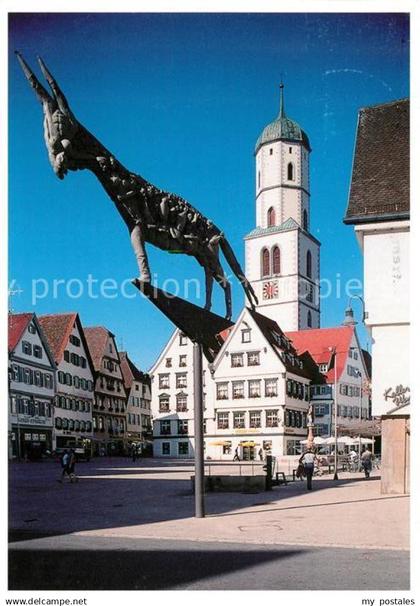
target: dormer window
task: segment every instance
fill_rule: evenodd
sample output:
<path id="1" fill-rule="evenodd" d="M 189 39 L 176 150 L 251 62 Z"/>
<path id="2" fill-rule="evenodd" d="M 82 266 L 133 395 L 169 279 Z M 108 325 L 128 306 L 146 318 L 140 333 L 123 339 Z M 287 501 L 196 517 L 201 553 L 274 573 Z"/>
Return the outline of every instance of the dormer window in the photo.
<path id="1" fill-rule="evenodd" d="M 251 330 L 249 329 L 244 329 L 241 331 L 242 335 L 242 343 L 247 343 L 251 342 Z"/>

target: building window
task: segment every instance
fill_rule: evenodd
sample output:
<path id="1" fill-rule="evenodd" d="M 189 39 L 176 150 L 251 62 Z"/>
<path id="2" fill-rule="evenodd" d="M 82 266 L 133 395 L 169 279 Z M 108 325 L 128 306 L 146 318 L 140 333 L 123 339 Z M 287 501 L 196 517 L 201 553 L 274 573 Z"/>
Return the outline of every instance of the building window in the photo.
<path id="1" fill-rule="evenodd" d="M 186 412 L 187 410 L 187 395 L 185 394 L 177 394 L 176 399 L 176 408 L 177 412 Z"/>
<path id="2" fill-rule="evenodd" d="M 36 334 L 36 329 L 35 327 L 32 323 L 28 325 L 28 332 L 32 334 Z"/>
<path id="3" fill-rule="evenodd" d="M 32 347 L 30 343 L 26 341 L 22 341 L 22 352 L 27 355 L 32 355 Z"/>
<path id="4" fill-rule="evenodd" d="M 261 186 L 261 173 L 262 172 L 258 171 L 257 180 L 258 186 L 258 190 Z"/>
<path id="5" fill-rule="evenodd" d="M 288 455 L 296 455 L 301 454 L 302 450 L 302 445 L 301 445 L 299 440 L 287 440 L 286 453 Z"/>
<path id="6" fill-rule="evenodd" d="M 186 367 L 187 365 L 187 355 L 180 355 L 179 358 L 179 366 L 182 367 Z"/>
<path id="7" fill-rule="evenodd" d="M 189 443 L 187 442 L 179 442 L 178 445 L 178 455 L 182 456 L 183 454 L 184 456 L 189 454 Z"/>
<path id="8" fill-rule="evenodd" d="M 272 262 L 273 266 L 273 274 L 278 275 L 276 274 L 280 274 L 280 250 L 278 246 L 275 246 L 272 253 L 273 257 L 272 256 L 273 260 Z"/>
<path id="9" fill-rule="evenodd" d="M 244 398 L 244 381 L 233 381 L 232 384 L 232 395 L 233 399 L 240 399 Z"/>
<path id="10" fill-rule="evenodd" d="M 313 302 L 313 285 L 311 284 L 308 285 L 308 290 L 306 296 L 306 300 L 310 302 Z"/>
<path id="11" fill-rule="evenodd" d="M 176 376 L 176 388 L 179 389 L 187 388 L 187 374 L 185 373 L 177 373 Z"/>
<path id="12" fill-rule="evenodd" d="M 273 155 L 273 150 L 271 147 L 269 150 L 269 154 L 272 155 Z"/>
<path id="13" fill-rule="evenodd" d="M 250 423 L 250 428 L 260 428 L 261 426 L 261 412 L 259 411 L 252 411 L 249 413 Z"/>
<path id="14" fill-rule="evenodd" d="M 221 412 L 217 413 L 217 425 L 218 429 L 228 429 L 229 427 L 229 413 L 227 412 Z"/>
<path id="15" fill-rule="evenodd" d="M 256 366 L 260 365 L 260 353 L 258 352 L 248 352 L 247 355 L 247 362 L 248 366 Z"/>
<path id="16" fill-rule="evenodd" d="M 178 434 L 182 434 L 184 435 L 188 434 L 188 420 L 178 420 Z"/>
<path id="17" fill-rule="evenodd" d="M 69 340 L 73 345 L 77 347 L 80 346 L 80 340 L 77 336 L 73 335 L 70 335 Z"/>
<path id="18" fill-rule="evenodd" d="M 307 277 L 311 278 L 312 276 L 312 256 L 310 251 L 307 251 L 306 258 L 306 273 Z"/>
<path id="19" fill-rule="evenodd" d="M 162 455 L 169 456 L 170 454 L 170 442 L 162 442 L 162 451 L 161 449 Z"/>
<path id="20" fill-rule="evenodd" d="M 33 349 L 33 353 L 35 357 L 41 359 L 42 357 L 42 349 L 40 346 L 36 345 L 34 345 Z"/>
<path id="21" fill-rule="evenodd" d="M 278 427 L 278 410 L 267 410 L 266 413 L 266 427 Z"/>
<path id="22" fill-rule="evenodd" d="M 308 214 L 306 209 L 304 209 L 303 214 L 303 229 L 306 231 L 308 231 Z"/>
<path id="23" fill-rule="evenodd" d="M 268 397 L 275 397 L 278 395 L 277 384 L 277 379 L 275 378 L 273 379 L 265 379 L 265 396 Z"/>
<path id="24" fill-rule="evenodd" d="M 261 381 L 259 380 L 249 380 L 248 383 L 248 392 L 249 398 L 259 398 L 261 395 Z"/>
<path id="25" fill-rule="evenodd" d="M 261 261 L 262 273 L 262 277 L 270 275 L 270 256 L 269 252 L 267 248 L 264 248 L 261 253 Z"/>
<path id="26" fill-rule="evenodd" d="M 288 165 L 287 170 L 287 179 L 290 181 L 294 181 L 295 179 L 295 172 L 293 163 L 290 162 Z"/>
<path id="27" fill-rule="evenodd" d="M 186 334 L 180 333 L 179 338 L 179 345 L 182 346 L 186 346 L 187 344 L 187 336 L 185 335 Z"/>
<path id="28" fill-rule="evenodd" d="M 310 311 L 308 311 L 307 318 L 307 324 L 309 328 L 312 328 L 312 315 Z"/>
<path id="29" fill-rule="evenodd" d="M 243 355 L 242 353 L 233 353 L 235 354 L 231 354 L 231 367 L 242 367 L 244 366 L 244 362 Z"/>
<path id="30" fill-rule="evenodd" d="M 163 395 L 159 396 L 159 412 L 169 412 L 170 407 L 169 400 L 169 396 L 167 395 Z"/>
<path id="31" fill-rule="evenodd" d="M 273 207 L 270 207 L 267 213 L 267 226 L 270 227 L 275 226 L 276 222 L 276 220 L 275 211 Z"/>
<path id="32" fill-rule="evenodd" d="M 169 387 L 169 374 L 159 374 L 159 389 L 168 389 Z"/>
<path id="33" fill-rule="evenodd" d="M 219 400 L 227 400 L 228 398 L 228 384 L 227 382 L 225 383 L 217 383 L 216 386 L 216 399 Z"/>
<path id="34" fill-rule="evenodd" d="M 234 412 L 233 415 L 233 425 L 234 429 L 241 429 L 245 428 L 245 413 L 243 412 Z"/>
<path id="35" fill-rule="evenodd" d="M 165 365 L 168 368 L 172 367 L 172 359 L 170 358 L 166 358 Z"/>
<path id="36" fill-rule="evenodd" d="M 161 421 L 160 422 L 160 435 L 170 435 L 171 433 L 171 424 L 170 420 L 163 420 Z"/>
<path id="37" fill-rule="evenodd" d="M 242 337 L 242 343 L 247 343 L 251 342 L 251 330 L 249 329 L 244 329 L 241 331 Z"/>

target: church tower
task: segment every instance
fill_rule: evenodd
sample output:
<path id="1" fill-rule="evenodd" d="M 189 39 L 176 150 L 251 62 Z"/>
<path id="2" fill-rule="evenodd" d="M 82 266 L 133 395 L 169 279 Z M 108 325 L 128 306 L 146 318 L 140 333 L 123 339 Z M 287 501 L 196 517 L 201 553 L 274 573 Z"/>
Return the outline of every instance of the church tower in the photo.
<path id="1" fill-rule="evenodd" d="M 256 167 L 256 228 L 245 237 L 245 252 L 246 274 L 259 299 L 258 311 L 276 321 L 283 331 L 293 331 L 310 328 L 320 328 L 319 288 L 320 260 L 320 243 L 310 232 L 310 206 L 309 155 L 311 151 L 308 136 L 297 123 L 286 116 L 284 101 L 284 88 L 283 83 L 280 87 L 280 110 L 276 119 L 265 127 L 257 141 L 255 149 Z"/>

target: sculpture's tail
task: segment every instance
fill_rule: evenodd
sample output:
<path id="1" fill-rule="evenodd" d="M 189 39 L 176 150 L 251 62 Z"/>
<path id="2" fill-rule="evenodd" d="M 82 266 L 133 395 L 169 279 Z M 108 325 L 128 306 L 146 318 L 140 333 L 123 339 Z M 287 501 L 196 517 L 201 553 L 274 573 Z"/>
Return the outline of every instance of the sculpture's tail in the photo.
<path id="1" fill-rule="evenodd" d="M 258 299 L 251 285 L 248 280 L 244 274 L 242 269 L 229 243 L 223 235 L 220 241 L 220 246 L 222 251 L 230 267 L 240 282 L 244 290 L 246 296 L 252 308 L 255 309 L 255 305 L 258 305 Z"/>

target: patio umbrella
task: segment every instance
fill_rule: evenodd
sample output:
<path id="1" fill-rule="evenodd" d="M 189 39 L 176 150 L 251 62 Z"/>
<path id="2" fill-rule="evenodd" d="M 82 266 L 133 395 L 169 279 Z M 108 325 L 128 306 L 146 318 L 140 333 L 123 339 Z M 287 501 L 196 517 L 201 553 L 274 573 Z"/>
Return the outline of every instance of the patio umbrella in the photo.
<path id="1" fill-rule="evenodd" d="M 316 436 L 313 441 L 313 444 L 317 445 L 321 445 L 326 443 L 325 439 L 318 436 Z M 306 440 L 302 440 L 301 439 L 300 444 L 307 444 L 308 442 L 307 438 Z"/>
<path id="2" fill-rule="evenodd" d="M 349 443 L 346 441 L 351 438 L 347 437 L 349 436 L 340 436 L 337 438 L 337 442 L 342 444 L 344 443 L 345 444 Z M 335 444 L 335 437 L 333 436 L 331 436 L 324 441 L 325 444 Z"/>

